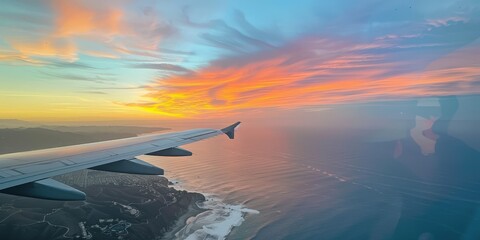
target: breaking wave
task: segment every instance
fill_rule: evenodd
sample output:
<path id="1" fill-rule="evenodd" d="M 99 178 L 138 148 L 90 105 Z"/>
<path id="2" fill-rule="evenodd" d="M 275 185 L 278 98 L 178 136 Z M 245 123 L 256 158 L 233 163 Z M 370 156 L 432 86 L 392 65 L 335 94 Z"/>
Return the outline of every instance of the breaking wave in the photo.
<path id="1" fill-rule="evenodd" d="M 239 204 L 227 204 L 220 198 L 212 194 L 207 194 L 201 193 L 206 197 L 206 201 L 196 204 L 200 208 L 206 210 L 198 215 L 191 217 L 186 220 L 185 226 L 175 233 L 175 239 L 179 239 L 194 240 L 198 239 L 213 240 L 217 240 L 226 239 L 230 232 L 236 227 L 240 226 L 245 219 L 245 216 L 249 214 L 259 214 L 259 211 L 247 208 L 243 205 Z M 182 188 L 179 181 L 171 181 L 177 183 L 174 188 L 182 190 L 188 190 Z"/>

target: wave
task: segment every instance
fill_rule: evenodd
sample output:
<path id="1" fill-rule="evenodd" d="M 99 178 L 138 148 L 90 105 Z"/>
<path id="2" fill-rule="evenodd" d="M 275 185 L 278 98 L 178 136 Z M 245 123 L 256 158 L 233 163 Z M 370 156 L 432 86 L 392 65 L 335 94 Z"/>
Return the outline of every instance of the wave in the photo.
<path id="1" fill-rule="evenodd" d="M 182 228 L 175 233 L 175 239 L 184 239 L 188 240 L 205 239 L 217 240 L 226 239 L 230 232 L 236 227 L 240 226 L 245 220 L 246 215 L 251 214 L 259 214 L 259 211 L 247 208 L 241 204 L 227 204 L 220 198 L 213 194 L 209 194 L 201 193 L 206 197 L 206 201 L 196 204 L 200 209 L 204 209 L 205 211 L 195 216 L 188 218 Z M 184 188 L 180 185 L 181 181 L 175 180 L 170 180 L 176 183 L 174 188 L 181 190 L 189 190 Z"/>

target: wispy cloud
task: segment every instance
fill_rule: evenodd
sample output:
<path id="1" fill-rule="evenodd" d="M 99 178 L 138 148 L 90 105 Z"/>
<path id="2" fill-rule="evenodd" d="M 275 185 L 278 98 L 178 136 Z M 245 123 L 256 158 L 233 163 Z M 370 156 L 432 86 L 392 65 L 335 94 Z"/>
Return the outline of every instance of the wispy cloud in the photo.
<path id="1" fill-rule="evenodd" d="M 55 23 L 56 25 L 55 34 L 59 36 L 86 35 L 103 35 L 112 36 L 121 34 L 127 32 L 128 30 L 123 21 L 124 15 L 123 10 L 115 7 L 112 5 L 98 9 L 93 8 L 92 5 L 88 6 L 79 1 L 70 1 L 54 0 L 52 2 L 52 6 L 56 15 Z"/>
<path id="2" fill-rule="evenodd" d="M 212 47 L 224 50 L 230 53 L 245 53 L 272 48 L 270 49 L 276 48 L 272 42 L 278 42 L 280 39 L 278 35 L 261 30 L 252 25 L 246 18 L 243 12 L 237 10 L 234 15 L 236 23 L 239 27 L 232 26 L 225 21 L 220 19 L 216 19 L 205 22 L 195 22 L 190 19 L 188 9 L 186 7 L 183 12 L 183 23 L 190 27 L 204 29 L 209 30 L 200 34 L 204 44 L 208 45 Z"/>
<path id="3" fill-rule="evenodd" d="M 158 57 L 157 51 L 161 40 L 175 34 L 176 30 L 172 25 L 162 19 L 154 9 L 149 7 L 150 11 L 136 12 L 128 11 L 133 3 L 126 1 L 106 1 L 101 3 L 91 4 L 91 2 L 74 0 L 70 1 L 52 0 L 41 6 L 50 11 L 49 18 L 44 15 L 40 17 L 33 14 L 36 18 L 28 18 L 16 19 L 15 24 L 20 25 L 29 22 L 33 23 L 37 17 L 39 24 L 29 26 L 32 32 L 26 33 L 12 30 L 6 39 L 11 49 L 16 52 L 20 59 L 36 60 L 41 57 L 42 63 L 47 63 L 53 59 L 68 62 L 76 62 L 82 54 L 99 58 L 118 59 L 126 56 L 130 58 L 134 56 L 145 57 L 145 56 Z M 29 34 L 34 36 L 26 38 L 22 35 Z M 23 9 L 18 13 L 26 13 Z M 2 16 L 9 13 L 0 13 Z M 27 6 L 17 3 L 23 7 Z"/>
<path id="4" fill-rule="evenodd" d="M 149 69 L 165 71 L 168 71 L 180 73 L 188 73 L 192 71 L 184 67 L 177 65 L 165 63 L 142 63 L 140 64 L 135 64 L 131 65 L 131 67 L 136 68 Z"/>
<path id="5" fill-rule="evenodd" d="M 327 105 L 351 102 L 406 98 L 429 95 L 480 93 L 480 89 L 473 84 L 480 74 L 480 65 L 472 63 L 466 67 L 453 66 L 430 70 L 405 72 L 381 78 L 376 77 L 395 68 L 401 63 L 389 62 L 386 55 L 365 52 L 361 44 L 357 45 L 353 42 L 345 42 L 311 38 L 301 40 L 279 49 L 257 55 L 253 54 L 248 57 L 232 58 L 216 61 L 207 67 L 189 75 L 182 75 L 163 78 L 145 88 L 148 93 L 145 97 L 148 101 L 125 104 L 155 111 L 161 114 L 177 116 L 213 116 L 246 109 L 275 108 L 287 109 L 306 106 Z M 461 80 L 464 84 L 454 84 Z M 385 47 L 381 45 L 374 45 L 378 48 Z M 373 46 L 367 48 L 376 50 Z"/>
<path id="6" fill-rule="evenodd" d="M 42 71 L 41 73 L 49 77 L 53 77 L 58 79 L 76 81 L 81 81 L 98 83 L 102 83 L 111 82 L 115 80 L 114 78 L 103 77 L 97 74 L 92 74 L 88 76 L 76 74 L 66 74 L 47 72 Z"/>
<path id="7" fill-rule="evenodd" d="M 435 27 L 439 27 L 446 26 L 457 23 L 467 23 L 468 21 L 468 19 L 464 17 L 456 16 L 454 17 L 450 17 L 438 19 L 429 19 L 427 20 L 427 24 L 432 26 Z"/>
<path id="8" fill-rule="evenodd" d="M 11 47 L 20 53 L 18 54 L 24 58 L 31 58 L 32 56 L 39 57 L 52 57 L 70 62 L 74 62 L 77 58 L 77 48 L 73 42 L 67 39 L 60 39 L 51 38 L 47 39 L 44 39 L 40 41 L 21 41 L 23 40 L 15 41 L 11 41 Z"/>
<path id="9" fill-rule="evenodd" d="M 101 91 L 77 91 L 80 93 L 94 94 L 99 95 L 105 95 L 108 93 Z"/>

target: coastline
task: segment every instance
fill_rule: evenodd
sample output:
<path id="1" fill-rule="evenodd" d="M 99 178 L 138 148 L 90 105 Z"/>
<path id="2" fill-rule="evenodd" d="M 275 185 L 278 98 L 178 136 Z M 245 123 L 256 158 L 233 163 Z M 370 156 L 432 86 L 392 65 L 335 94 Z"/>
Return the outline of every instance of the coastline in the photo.
<path id="1" fill-rule="evenodd" d="M 190 204 L 186 213 L 181 216 L 177 219 L 175 223 L 169 231 L 165 233 L 163 237 L 160 239 L 166 239 L 164 240 L 170 239 L 174 239 L 176 234 L 180 231 L 187 226 L 187 222 L 189 218 L 194 217 L 206 211 L 208 211 L 208 209 L 203 209 L 198 206 L 198 201 Z"/>
<path id="2" fill-rule="evenodd" d="M 162 176 L 140 175 L 104 172 L 93 170 L 83 170 L 64 175 L 56 176 L 56 180 L 75 187 L 87 193 L 87 201 L 67 202 L 35 199 L 4 194 L 0 194 L 0 229 L 3 234 L 1 239 L 27 239 L 44 240 L 65 238 L 80 239 L 103 239 L 107 240 L 126 239 L 160 239 L 171 230 L 177 231 L 183 227 L 189 217 L 197 215 L 206 210 L 200 208 L 197 204 L 205 199 L 204 195 L 175 189 L 168 186 L 168 180 Z M 26 225 L 30 231 L 24 231 Z"/>
<path id="3" fill-rule="evenodd" d="M 247 215 L 252 214 L 259 214 L 259 211 L 247 208 L 241 204 L 232 204 L 226 203 L 220 198 L 214 194 L 200 193 L 186 189 L 182 185 L 180 181 L 172 180 L 171 181 L 175 190 L 180 191 L 185 191 L 202 195 L 206 199 L 203 201 L 197 201 L 190 204 L 186 213 L 177 219 L 173 228 L 164 235 L 163 239 L 187 239 L 191 240 L 200 239 L 226 239 L 234 229 L 238 227 L 244 222 Z"/>

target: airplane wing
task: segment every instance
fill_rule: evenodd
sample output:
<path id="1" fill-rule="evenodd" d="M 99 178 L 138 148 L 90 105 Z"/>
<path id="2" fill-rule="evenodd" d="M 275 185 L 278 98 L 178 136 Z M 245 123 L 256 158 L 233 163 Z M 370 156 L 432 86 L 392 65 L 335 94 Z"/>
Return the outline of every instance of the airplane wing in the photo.
<path id="1" fill-rule="evenodd" d="M 25 152 L 0 155 L 0 192 L 10 194 L 37 198 L 57 200 L 85 200 L 85 193 L 50 178 L 59 175 L 83 169 L 92 169 L 106 171 L 139 174 L 162 175 L 164 170 L 135 158 L 140 155 L 167 156 L 189 156 L 193 153 L 178 147 L 180 146 L 223 134 L 227 135 L 230 139 L 234 139 L 234 130 L 241 123 L 239 122 L 220 130 L 212 129 L 196 129 L 178 132 L 140 136 L 136 137 L 100 142 Z"/>

